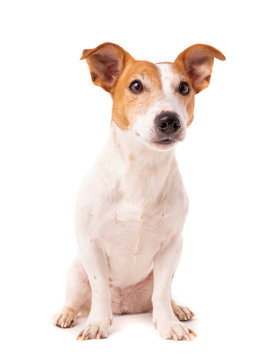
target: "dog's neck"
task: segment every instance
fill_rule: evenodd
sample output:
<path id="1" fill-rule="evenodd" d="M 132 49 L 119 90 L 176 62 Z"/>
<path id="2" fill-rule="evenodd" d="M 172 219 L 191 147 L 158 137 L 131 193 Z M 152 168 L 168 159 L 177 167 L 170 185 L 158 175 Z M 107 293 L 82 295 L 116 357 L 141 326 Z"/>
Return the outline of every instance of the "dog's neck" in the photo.
<path id="1" fill-rule="evenodd" d="M 106 149 L 107 159 L 111 158 L 110 166 L 120 181 L 125 192 L 125 197 L 128 194 L 136 196 L 136 198 L 149 198 L 150 192 L 152 195 L 152 199 L 158 197 L 166 183 L 169 177 L 177 166 L 174 149 L 167 151 L 159 151 L 152 149 L 146 145 L 132 133 L 128 131 L 122 131 L 112 122 L 108 145 Z"/>
<path id="2" fill-rule="evenodd" d="M 143 142 L 141 139 L 128 130 L 123 131 L 118 128 L 113 122 L 111 128 L 111 134 L 110 138 L 113 145 L 118 152 L 120 157 L 125 164 L 124 168 L 131 168 L 135 166 L 139 163 L 143 172 L 147 168 L 166 168 L 165 164 L 171 163 L 175 156 L 174 149 L 166 151 L 159 151 L 151 148 L 145 144 Z"/>

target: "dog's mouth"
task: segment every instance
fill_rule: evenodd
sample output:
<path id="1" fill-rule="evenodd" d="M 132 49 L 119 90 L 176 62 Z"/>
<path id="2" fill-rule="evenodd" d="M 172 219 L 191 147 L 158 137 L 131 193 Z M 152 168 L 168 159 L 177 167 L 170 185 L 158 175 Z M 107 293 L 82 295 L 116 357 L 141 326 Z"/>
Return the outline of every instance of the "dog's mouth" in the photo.
<path id="1" fill-rule="evenodd" d="M 180 142 L 184 140 L 185 136 L 185 133 L 183 132 L 177 136 L 172 136 L 162 137 L 158 138 L 153 134 L 154 136 L 148 140 L 145 139 L 141 137 L 141 135 L 137 132 L 134 134 L 139 138 L 145 143 L 152 148 L 159 150 L 164 150 L 171 149 L 175 144 Z"/>
<path id="2" fill-rule="evenodd" d="M 160 139 L 152 141 L 157 144 L 165 145 L 169 145 L 173 144 L 178 141 L 179 141 L 179 140 L 167 138 L 163 139 Z"/>

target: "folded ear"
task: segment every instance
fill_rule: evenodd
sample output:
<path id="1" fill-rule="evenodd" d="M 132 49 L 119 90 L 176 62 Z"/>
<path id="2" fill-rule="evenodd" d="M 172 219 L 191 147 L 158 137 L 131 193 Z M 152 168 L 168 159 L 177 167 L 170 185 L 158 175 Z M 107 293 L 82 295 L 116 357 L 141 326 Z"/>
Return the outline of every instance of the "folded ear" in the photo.
<path id="1" fill-rule="evenodd" d="M 115 44 L 111 43 L 104 43 L 93 49 L 84 49 L 81 59 L 82 60 L 86 59 L 89 68 L 93 83 L 96 85 L 101 86 L 105 90 L 109 92 L 113 92 L 113 88 L 116 83 L 128 60 L 132 58 L 126 51 L 119 46 Z"/>
<path id="2" fill-rule="evenodd" d="M 197 93 L 209 86 L 214 61 L 214 57 L 220 60 L 226 60 L 225 56 L 221 52 L 215 48 L 211 46 L 202 44 L 197 44 L 189 47 L 177 56 L 175 63 L 183 65 L 184 69 L 191 80 L 194 91 Z"/>

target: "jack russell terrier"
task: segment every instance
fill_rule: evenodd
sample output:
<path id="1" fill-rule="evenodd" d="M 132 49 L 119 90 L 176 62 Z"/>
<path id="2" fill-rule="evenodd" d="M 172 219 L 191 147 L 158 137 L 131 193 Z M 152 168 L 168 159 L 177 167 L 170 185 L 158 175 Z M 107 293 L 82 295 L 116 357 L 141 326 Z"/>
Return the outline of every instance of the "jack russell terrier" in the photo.
<path id="1" fill-rule="evenodd" d="M 193 45 L 179 54 L 174 62 L 153 63 L 145 61 L 137 61 L 121 47 L 112 43 L 103 43 L 94 49 L 84 50 L 81 59 L 86 59 L 94 85 L 100 86 L 110 94 L 113 100 L 111 128 L 109 139 L 91 171 L 86 177 L 79 192 L 76 208 L 76 231 L 79 249 L 79 254 L 67 273 L 66 302 L 60 314 L 56 317 L 55 325 L 64 328 L 72 327 L 76 322 L 77 315 L 86 309 L 90 311 L 85 328 L 76 338 L 81 340 L 105 338 L 112 323 L 112 314 L 140 313 L 153 311 L 153 321 L 157 330 L 165 339 L 184 340 L 191 340 L 195 333 L 180 322 L 190 319 L 195 315 L 186 307 L 178 305 L 171 298 L 171 282 L 181 254 L 183 228 L 188 209 L 188 200 L 177 164 L 174 149 L 178 142 L 184 140 L 187 127 L 193 122 L 194 96 L 209 85 L 214 59 L 225 60 L 225 56 L 218 50 L 208 45 L 200 44 Z"/>

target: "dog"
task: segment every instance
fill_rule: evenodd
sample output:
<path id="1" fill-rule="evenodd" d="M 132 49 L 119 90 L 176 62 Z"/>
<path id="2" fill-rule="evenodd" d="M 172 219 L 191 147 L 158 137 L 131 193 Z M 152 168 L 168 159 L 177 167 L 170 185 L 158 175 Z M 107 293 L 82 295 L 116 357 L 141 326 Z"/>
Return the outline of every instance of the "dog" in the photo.
<path id="1" fill-rule="evenodd" d="M 190 319 L 195 315 L 188 307 L 177 305 L 171 297 L 171 283 L 181 254 L 182 244 L 182 232 L 188 209 L 188 200 L 177 164 L 174 151 L 176 144 L 184 140 L 187 127 L 193 122 L 194 96 L 209 85 L 214 59 L 225 60 L 225 56 L 217 49 L 208 45 L 198 44 L 189 47 L 178 55 L 174 62 L 154 63 L 136 60 L 126 51 L 118 45 L 106 42 L 93 49 L 84 50 L 81 59 L 87 62 L 93 83 L 101 87 L 111 95 L 113 102 L 110 134 L 106 144 L 92 169 L 85 179 L 79 191 L 76 207 L 76 231 L 79 253 L 67 273 L 66 302 L 61 312 L 56 317 L 55 325 L 64 328 L 74 327 L 79 313 L 89 311 L 86 325 L 76 338 L 81 340 L 107 338 L 113 314 L 153 312 L 153 323 L 163 338 L 177 340 L 191 340 L 196 334 L 181 322 Z"/>

